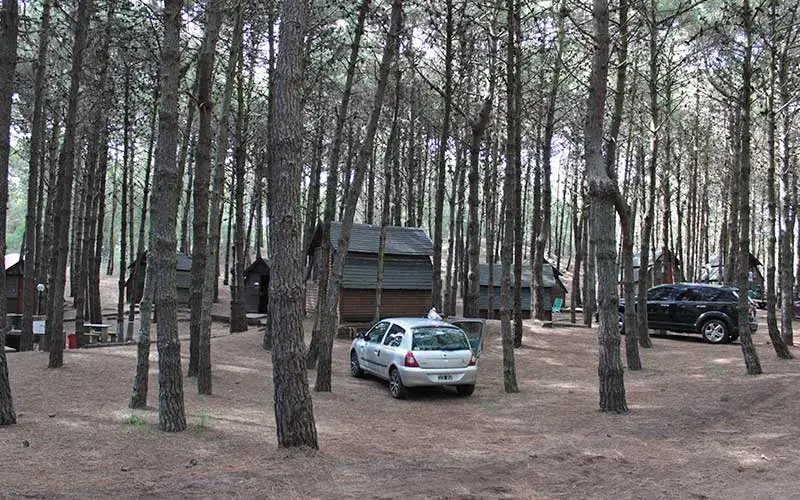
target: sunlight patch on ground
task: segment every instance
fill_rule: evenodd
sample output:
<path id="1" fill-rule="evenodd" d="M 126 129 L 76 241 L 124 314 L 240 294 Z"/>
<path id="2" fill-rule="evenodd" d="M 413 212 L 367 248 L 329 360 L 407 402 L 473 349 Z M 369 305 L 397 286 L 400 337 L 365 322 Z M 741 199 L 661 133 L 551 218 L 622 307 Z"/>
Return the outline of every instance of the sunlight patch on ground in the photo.
<path id="1" fill-rule="evenodd" d="M 731 453 L 732 456 L 738 460 L 741 465 L 749 465 L 762 464 L 770 459 L 757 451 L 747 450 L 733 450 Z"/>
<path id="2" fill-rule="evenodd" d="M 594 392 L 595 388 L 587 384 L 581 384 L 569 382 L 559 382 L 561 383 L 542 384 L 543 387 L 547 387 L 557 389 L 564 389 L 572 391 L 578 390 L 581 391 L 590 391 Z"/>
<path id="3" fill-rule="evenodd" d="M 741 359 L 739 358 L 717 358 L 711 361 L 715 364 L 726 365 L 731 365 L 736 363 Z"/>
<path id="4" fill-rule="evenodd" d="M 554 358 L 546 357 L 539 357 L 538 360 L 547 364 L 555 366 L 563 366 L 563 363 L 559 361 Z"/>
<path id="5" fill-rule="evenodd" d="M 239 366 L 223 364 L 214 364 L 214 370 L 228 371 L 233 373 L 254 374 L 259 374 L 261 371 L 251 368 L 247 368 Z"/>

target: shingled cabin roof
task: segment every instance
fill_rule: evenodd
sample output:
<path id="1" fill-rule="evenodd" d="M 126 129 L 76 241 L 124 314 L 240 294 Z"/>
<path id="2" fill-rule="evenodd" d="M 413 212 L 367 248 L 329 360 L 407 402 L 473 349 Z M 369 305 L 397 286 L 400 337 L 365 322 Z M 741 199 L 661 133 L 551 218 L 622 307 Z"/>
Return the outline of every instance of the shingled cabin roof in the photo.
<path id="1" fill-rule="evenodd" d="M 384 259 L 383 282 L 383 289 L 410 290 L 432 290 L 432 265 L 430 257 L 433 252 L 433 244 L 426 231 L 420 228 L 388 226 Z M 342 280 L 342 289 L 375 289 L 377 285 L 377 269 L 381 227 L 376 225 L 353 224 Z M 308 250 L 309 255 L 313 254 L 323 241 L 324 225 L 319 223 L 311 240 Z M 334 250 L 338 245 L 342 226 L 340 222 L 332 222 L 329 238 Z"/>
<path id="2" fill-rule="evenodd" d="M 544 261 L 542 271 L 542 282 L 543 288 L 553 288 L 559 283 L 562 288 L 563 285 L 557 277 L 557 273 L 552 265 Z M 524 262 L 522 266 L 522 272 L 521 281 L 523 289 L 531 287 L 532 280 L 530 264 Z M 493 279 L 493 285 L 499 288 L 502 284 L 502 264 L 494 264 Z M 480 278 L 480 286 L 488 286 L 488 278 L 489 264 L 479 264 Z M 512 269 L 512 281 L 513 279 L 513 267 Z"/>
<path id="3" fill-rule="evenodd" d="M 385 255 L 412 256 L 433 256 L 433 243 L 424 229 L 412 227 L 388 226 L 385 251 Z M 381 225 L 353 224 L 348 251 L 350 253 L 379 254 Z M 341 222 L 332 222 L 329 237 L 334 250 L 337 248 L 342 226 Z M 317 227 L 310 243 L 308 253 L 312 253 L 314 249 L 320 245 L 324 227 L 321 222 Z"/>

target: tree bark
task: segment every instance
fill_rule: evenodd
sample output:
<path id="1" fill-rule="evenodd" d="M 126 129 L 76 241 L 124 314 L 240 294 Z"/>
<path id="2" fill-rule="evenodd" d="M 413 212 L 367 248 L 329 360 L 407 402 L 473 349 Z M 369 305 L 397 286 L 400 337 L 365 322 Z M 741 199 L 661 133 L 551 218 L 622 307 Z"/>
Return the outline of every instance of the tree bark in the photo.
<path id="1" fill-rule="evenodd" d="M 562 51 L 564 43 L 564 20 L 567 8 L 563 0 L 558 8 L 557 47 L 554 56 L 554 66 L 545 115 L 544 132 L 542 145 L 541 218 L 541 224 L 535 242 L 535 249 L 534 258 L 531 263 L 532 269 L 532 295 L 533 300 L 532 309 L 535 318 L 540 320 L 544 318 L 542 275 L 545 248 L 548 242 L 551 229 L 551 167 L 552 145 L 555 122 L 555 111 L 560 83 L 560 77 L 562 57 Z"/>
<path id="2" fill-rule="evenodd" d="M 608 175 L 602 153 L 604 107 L 606 99 L 609 56 L 609 13 L 607 0 L 593 0 L 594 47 L 587 104 L 585 131 L 586 170 L 589 177 L 589 193 L 591 200 L 590 233 L 590 245 L 595 246 L 598 278 L 599 320 L 598 331 L 599 353 L 599 387 L 601 411 L 615 413 L 627 412 L 624 382 L 624 373 L 620 356 L 620 333 L 618 327 L 618 303 L 614 198 L 617 191 L 616 182 Z"/>
<path id="3" fill-rule="evenodd" d="M 80 83 L 83 69 L 83 62 L 90 16 L 93 4 L 92 0 L 79 0 L 75 17 L 76 21 L 70 73 L 70 86 L 64 136 L 58 159 L 58 187 L 56 191 L 53 207 L 51 260 L 48 284 L 48 310 L 46 327 L 51 339 L 48 367 L 57 368 L 63 366 L 64 335 L 63 322 L 64 313 L 63 300 L 66 282 L 66 266 L 69 253 L 68 245 L 69 225 L 72 209 L 72 190 L 74 173 L 75 139 L 77 128 Z"/>
<path id="4" fill-rule="evenodd" d="M 502 266 L 501 296 L 500 303 L 504 390 L 508 393 L 519 392 L 516 375 L 514 344 L 514 339 L 511 322 L 512 293 L 511 272 L 513 257 L 514 231 L 514 192 L 516 160 L 515 156 L 516 150 L 514 142 L 516 106 L 515 93 L 517 89 L 515 78 L 521 76 L 516 74 L 515 55 L 515 11 L 518 5 L 514 0 L 507 0 L 507 15 L 506 80 L 507 84 L 506 115 L 506 166 L 503 185 L 503 195 L 504 205 L 501 260 Z"/>
<path id="5" fill-rule="evenodd" d="M 140 304 L 140 313 L 139 334 L 137 342 L 137 361 L 129 408 L 136 409 L 142 409 L 147 407 L 150 346 L 151 342 L 150 329 L 155 283 L 154 266 L 148 265 L 145 271 L 145 278 L 142 297 Z"/>
<path id="6" fill-rule="evenodd" d="M 333 343 L 338 321 L 336 306 L 338 302 L 343 273 L 357 202 L 360 196 L 364 178 L 372 151 L 374 139 L 380 117 L 391 64 L 398 51 L 403 5 L 403 0 L 393 0 L 391 14 L 390 27 L 379 68 L 374 101 L 366 129 L 365 136 L 356 160 L 354 178 L 349 190 L 343 215 L 341 231 L 327 292 L 326 309 L 321 313 L 320 328 L 320 345 L 315 392 L 329 392 L 331 388 L 331 360 Z"/>
<path id="7" fill-rule="evenodd" d="M 767 325 L 769 337 L 774 350 L 779 359 L 794 359 L 793 355 L 789 350 L 779 331 L 776 309 L 777 300 L 775 279 L 776 275 L 776 242 L 775 225 L 780 224 L 777 207 L 776 178 L 776 127 L 775 90 L 777 79 L 777 48 L 773 43 L 770 48 L 769 79 L 769 87 L 767 99 L 767 137 L 768 159 L 766 185 L 767 183 L 768 222 L 768 239 L 766 279 L 766 293 Z M 776 10 L 776 2 L 772 1 L 769 6 L 770 34 L 775 40 L 777 15 Z"/>
<path id="8" fill-rule="evenodd" d="M 284 0 L 281 7 L 279 38 L 281 43 L 277 58 L 275 112 L 274 120 L 275 128 L 271 149 L 273 168 L 270 173 L 270 195 L 273 199 L 270 237 L 273 253 L 270 281 L 269 313 L 272 331 L 282 333 L 275 336 L 272 351 L 274 399 L 278 447 L 307 447 L 318 449 L 312 402 L 305 369 L 302 315 L 303 263 L 301 258 L 300 189 L 303 137 L 301 95 L 304 81 L 303 52 L 308 6 L 306 0 Z"/>
<path id="9" fill-rule="evenodd" d="M 750 307 L 748 271 L 748 266 L 750 251 L 750 187 L 751 167 L 750 134 L 752 89 L 751 87 L 752 73 L 753 25 L 753 18 L 754 14 L 751 10 L 749 0 L 743 0 L 742 9 L 743 27 L 746 39 L 745 43 L 742 74 L 741 117 L 741 154 L 740 169 L 738 180 L 732 181 L 739 184 L 739 223 L 737 281 L 739 289 L 738 321 L 741 346 L 748 375 L 757 375 L 762 373 L 759 357 L 753 343 L 748 324 Z"/>
<path id="10" fill-rule="evenodd" d="M 150 249 L 148 257 L 148 267 L 152 264 L 155 274 L 154 303 L 157 313 L 157 335 L 159 378 L 159 429 L 168 432 L 179 432 L 185 429 L 186 423 L 178 330 L 175 281 L 177 240 L 176 236 L 177 216 L 181 178 L 177 162 L 178 94 L 180 79 L 180 39 L 182 0 L 164 0 L 164 34 L 161 57 L 158 144 L 156 155 L 150 224 Z"/>
<path id="11" fill-rule="evenodd" d="M 222 213 L 222 201 L 225 189 L 224 175 L 229 143 L 229 120 L 234 81 L 238 61 L 242 56 L 242 46 L 244 15 L 241 3 L 236 9 L 232 42 L 233 49 L 229 58 L 222 100 L 216 145 L 216 153 L 209 207 L 209 220 L 207 256 L 204 272 L 198 344 L 198 392 L 202 394 L 211 394 L 212 389 L 211 366 L 211 311 L 212 301 L 216 300 L 219 272 L 219 256 Z"/>
<path id="12" fill-rule="evenodd" d="M 14 88 L 14 80 L 17 56 L 17 46 L 19 23 L 19 16 L 17 0 L 3 0 L 0 6 L 0 179 L 4 180 L 0 185 L 0 255 L 5 255 L 6 247 L 6 221 L 8 197 L 8 174 L 10 151 L 10 134 L 12 99 Z M 10 385 L 7 358 L 5 351 L 5 342 L 7 330 L 6 311 L 6 300 L 0 300 L 0 426 L 16 424 L 16 415 Z M 0 269 L 0 290 L 6 290 L 5 268 Z M 29 261 L 27 265 L 32 267 L 33 262 Z"/>
<path id="13" fill-rule="evenodd" d="M 359 9 L 356 27 L 348 61 L 346 78 L 341 101 L 337 114 L 329 161 L 329 169 L 326 182 L 325 207 L 323 217 L 323 242 L 320 251 L 321 264 L 318 293 L 317 314 L 312 332 L 312 337 L 306 355 L 306 363 L 309 368 L 316 366 L 319 354 L 320 332 L 323 311 L 327 309 L 327 292 L 329 284 L 331 256 L 330 233 L 330 223 L 335 220 L 340 157 L 344 136 L 344 127 L 348 118 L 348 112 L 359 55 L 366 17 L 372 0 L 362 0 Z"/>
<path id="14" fill-rule="evenodd" d="M 245 242 L 246 224 L 244 207 L 247 149 L 248 109 L 245 101 L 244 58 L 240 56 L 238 60 L 237 113 L 234 142 L 234 170 L 233 209 L 235 213 L 236 221 L 233 231 L 234 265 L 232 266 L 233 278 L 231 289 L 230 317 L 229 328 L 230 333 L 244 332 L 248 329 L 245 307 L 244 287 L 245 253 Z"/>
<path id="15" fill-rule="evenodd" d="M 30 151 L 25 228 L 25 249 L 23 274 L 23 292 L 27 298 L 36 295 L 37 277 L 34 272 L 35 268 L 37 243 L 37 231 L 32 228 L 38 227 L 36 216 L 38 209 L 37 201 L 39 170 L 42 159 L 41 147 L 43 142 L 45 124 L 44 119 L 45 84 L 48 56 L 50 29 L 50 14 L 51 4 L 50 0 L 42 0 L 42 17 L 39 29 L 39 43 L 34 84 L 34 107 L 31 122 Z M 26 299 L 23 303 L 23 312 L 20 351 L 32 350 L 34 338 L 32 324 L 36 301 Z M 5 128 L 0 127 L 0 134 L 5 134 Z M 9 45 L 9 50 L 14 47 Z M 5 99 L 4 94 L 0 98 Z"/>
<path id="16" fill-rule="evenodd" d="M 206 7 L 205 32 L 198 59 L 197 75 L 198 85 L 197 101 L 198 113 L 198 133 L 196 146 L 193 185 L 194 200 L 192 222 L 192 258 L 190 300 L 190 349 L 188 377 L 199 375 L 201 334 L 204 330 L 203 321 L 203 312 L 206 268 L 208 264 L 209 252 L 209 190 L 211 170 L 213 132 L 212 128 L 213 112 L 212 88 L 213 84 L 213 70 L 219 33 L 223 20 L 221 0 L 211 0 Z M 210 368 L 208 376 L 203 378 L 202 391 L 210 391 L 206 384 L 210 379 Z M 222 125 L 227 127 L 227 116 L 221 118 Z M 201 382 L 198 377 L 198 391 L 201 395 Z"/>
<path id="17" fill-rule="evenodd" d="M 130 68 L 126 63 L 124 73 L 123 132 L 123 157 L 121 191 L 120 222 L 120 245 L 118 291 L 117 312 L 117 338 L 122 339 L 124 327 L 125 280 L 127 271 L 126 261 L 127 253 L 127 235 L 128 193 L 129 185 L 128 174 L 128 165 L 132 160 L 130 152 L 131 113 L 130 98 Z M 132 297 L 129 297 L 130 303 L 129 308 L 133 309 L 135 305 Z"/>
<path id="18" fill-rule="evenodd" d="M 454 56 L 453 45 L 454 28 L 453 11 L 453 0 L 446 0 L 445 56 L 443 111 L 441 133 L 439 139 L 436 164 L 437 164 L 435 202 L 433 263 L 432 302 L 437 309 L 442 310 L 442 280 L 441 276 L 442 258 L 443 228 L 444 223 L 443 219 L 446 173 L 446 156 L 450 135 L 450 123 L 453 95 L 453 60 Z"/>

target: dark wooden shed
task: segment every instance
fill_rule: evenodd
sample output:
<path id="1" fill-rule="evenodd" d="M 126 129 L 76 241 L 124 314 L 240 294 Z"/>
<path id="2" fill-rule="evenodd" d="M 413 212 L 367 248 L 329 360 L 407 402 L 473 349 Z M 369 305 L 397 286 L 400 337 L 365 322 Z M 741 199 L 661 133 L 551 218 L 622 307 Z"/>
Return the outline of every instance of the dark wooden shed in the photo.
<path id="1" fill-rule="evenodd" d="M 128 302 L 139 303 L 142 298 L 144 287 L 144 278 L 147 262 L 147 252 L 144 252 L 129 265 L 129 276 L 125 284 L 126 292 L 126 297 Z M 185 305 L 189 303 L 189 293 L 191 285 L 191 272 L 192 260 L 190 256 L 184 253 L 176 252 L 176 299 L 178 304 Z"/>
<path id="2" fill-rule="evenodd" d="M 19 253 L 12 253 L 4 256 L 4 267 L 6 275 L 6 291 L 7 313 L 12 314 L 21 314 L 23 309 L 23 283 L 24 261 Z M 35 300 L 35 293 L 32 289 L 30 295 L 30 300 Z"/>
<path id="3" fill-rule="evenodd" d="M 245 308 L 247 313 L 266 313 L 268 304 L 269 276 L 269 266 L 267 262 L 259 256 L 244 270 L 245 294 Z"/>
<path id="4" fill-rule="evenodd" d="M 648 288 L 655 285 L 671 283 L 682 281 L 683 272 L 681 263 L 679 259 L 672 251 L 668 249 L 664 252 L 660 247 L 655 253 L 650 255 L 646 277 Z M 633 273 L 634 283 L 638 283 L 640 274 L 640 254 L 633 254 Z M 620 282 L 622 279 L 622 274 L 620 274 Z"/>
<path id="5" fill-rule="evenodd" d="M 403 316 L 424 316 L 431 306 L 433 266 L 431 260 L 433 245 L 427 233 L 420 228 L 388 226 L 384 261 L 382 295 L 380 312 L 382 317 Z M 375 314 L 379 248 L 381 227 L 376 225 L 354 224 L 344 268 L 338 308 L 341 322 L 359 322 L 372 321 Z M 306 276 L 306 310 L 317 310 L 319 273 L 322 266 L 320 249 L 326 238 L 336 252 L 341 231 L 341 222 L 332 222 L 329 234 L 325 234 L 323 224 L 317 226 L 307 250 L 308 264 Z"/>
<path id="6" fill-rule="evenodd" d="M 491 288 L 493 292 L 492 307 L 491 315 L 488 310 L 489 284 L 489 264 L 480 264 L 479 268 L 480 274 L 480 284 L 479 315 L 484 318 L 493 319 L 500 319 L 500 303 L 502 288 L 502 264 L 495 264 L 492 278 L 493 284 Z M 544 319 L 552 320 L 552 312 L 553 302 L 556 297 L 560 297 L 564 301 L 566 297 L 567 290 L 560 278 L 560 274 L 551 263 L 544 261 L 542 268 L 542 277 L 543 297 Z M 521 308 L 523 319 L 531 319 L 532 295 L 532 286 L 531 265 L 523 262 L 522 268 L 521 289 Z M 513 289 L 513 268 L 512 270 L 512 291 Z M 513 306 L 513 294 L 512 296 L 512 308 Z"/>
<path id="7" fill-rule="evenodd" d="M 710 283 L 721 283 L 725 270 L 725 266 L 720 255 L 716 254 L 711 256 L 701 271 L 700 281 Z M 750 252 L 748 265 L 749 269 L 749 280 L 752 286 L 757 286 L 764 287 L 765 279 L 760 269 L 762 263 Z"/>

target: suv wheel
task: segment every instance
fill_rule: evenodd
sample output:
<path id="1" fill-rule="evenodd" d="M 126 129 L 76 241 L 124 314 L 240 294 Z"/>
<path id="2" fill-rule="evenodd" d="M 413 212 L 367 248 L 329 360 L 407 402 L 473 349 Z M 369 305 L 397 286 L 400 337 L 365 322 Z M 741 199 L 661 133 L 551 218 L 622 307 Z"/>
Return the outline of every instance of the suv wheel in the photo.
<path id="1" fill-rule="evenodd" d="M 701 326 L 700 332 L 703 338 L 708 342 L 714 344 L 719 344 L 727 342 L 730 337 L 729 329 L 727 325 L 723 320 L 717 319 L 710 319 Z"/>

